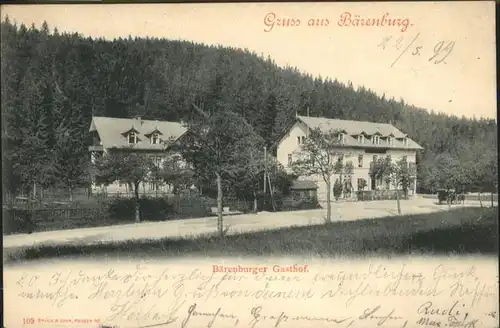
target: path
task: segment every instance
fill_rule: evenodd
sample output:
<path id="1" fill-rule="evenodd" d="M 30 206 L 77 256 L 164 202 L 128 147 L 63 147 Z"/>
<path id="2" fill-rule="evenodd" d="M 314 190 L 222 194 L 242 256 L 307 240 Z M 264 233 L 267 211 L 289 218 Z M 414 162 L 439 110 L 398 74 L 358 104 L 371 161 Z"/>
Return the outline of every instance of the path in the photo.
<path id="1" fill-rule="evenodd" d="M 113 241 L 123 241 L 137 239 L 158 239 L 168 237 L 188 237 L 201 234 L 214 233 L 216 229 L 216 216 L 207 218 L 191 219 L 157 222 L 150 222 L 102 227 L 88 228 L 42 232 L 4 236 L 3 243 L 4 249 L 30 246 L 42 244 L 64 245 L 71 244 L 88 244 Z M 303 226 L 323 223 L 326 209 L 288 212 L 263 212 L 256 214 L 237 215 L 224 217 L 224 227 L 229 226 L 229 234 L 295 226 Z M 398 215 L 396 201 L 374 201 L 370 202 L 344 202 L 334 203 L 332 207 L 332 221 L 347 221 Z M 403 214 L 420 214 L 448 210 L 448 206 L 444 205 L 439 206 L 435 204 L 435 200 L 418 197 L 414 199 L 401 201 Z M 465 206 L 479 206 L 479 202 L 468 201 Z M 459 207 L 464 205 L 454 205 L 453 207 Z"/>

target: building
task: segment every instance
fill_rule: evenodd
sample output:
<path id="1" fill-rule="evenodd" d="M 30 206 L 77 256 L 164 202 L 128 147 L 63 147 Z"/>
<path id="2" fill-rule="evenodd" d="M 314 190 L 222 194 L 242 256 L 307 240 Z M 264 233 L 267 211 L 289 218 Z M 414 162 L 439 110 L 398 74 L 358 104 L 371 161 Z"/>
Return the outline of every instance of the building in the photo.
<path id="1" fill-rule="evenodd" d="M 409 194 L 416 194 L 416 153 L 423 148 L 405 134 L 390 124 L 324 118 L 320 117 L 297 116 L 293 123 L 288 127 L 276 144 L 275 153 L 276 158 L 288 171 L 297 153 L 307 137 L 309 130 L 317 128 L 324 132 L 332 130 L 339 131 L 339 146 L 345 154 L 342 160 L 345 164 L 350 161 L 355 170 L 350 177 L 353 191 L 362 190 L 368 190 L 391 189 L 391 185 L 387 187 L 383 181 L 375 181 L 370 178 L 370 164 L 382 156 L 390 156 L 393 162 L 404 158 L 415 174 L 411 181 Z M 298 177 L 302 180 L 310 180 L 318 186 L 318 199 L 323 202 L 326 198 L 326 184 L 321 177 Z M 336 180 L 342 178 L 335 174 L 332 178 L 332 187 Z"/>
<path id="2" fill-rule="evenodd" d="M 133 151 L 142 153 L 152 157 L 157 164 L 161 165 L 166 155 L 166 147 L 165 142 L 170 141 L 177 140 L 186 133 L 187 129 L 180 123 L 176 122 L 149 120 L 144 120 L 139 117 L 131 119 L 104 117 L 93 117 L 89 131 L 92 137 L 92 144 L 89 148 L 91 162 L 94 163 L 97 157 L 109 152 L 118 151 Z M 127 185 L 117 181 L 107 186 L 99 186 L 92 183 L 92 193 L 105 192 L 109 194 L 129 194 L 132 192 Z M 170 192 L 170 186 L 153 183 L 143 183 L 140 189 L 140 193 L 145 194 L 151 194 L 161 192 Z"/>
<path id="3" fill-rule="evenodd" d="M 317 191 L 318 187 L 314 182 L 307 180 L 294 180 L 290 189 L 293 197 L 299 199 L 305 199 L 316 198 L 317 196 Z"/>

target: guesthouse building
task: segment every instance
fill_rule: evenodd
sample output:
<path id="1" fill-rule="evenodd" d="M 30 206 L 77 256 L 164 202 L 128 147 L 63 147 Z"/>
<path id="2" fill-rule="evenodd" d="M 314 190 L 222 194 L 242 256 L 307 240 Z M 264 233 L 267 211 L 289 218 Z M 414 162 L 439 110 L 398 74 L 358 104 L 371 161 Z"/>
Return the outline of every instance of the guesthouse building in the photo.
<path id="1" fill-rule="evenodd" d="M 111 152 L 138 152 L 151 157 L 156 165 L 161 166 L 167 154 L 167 141 L 171 142 L 177 140 L 183 136 L 187 130 L 182 123 L 169 121 L 145 120 L 140 117 L 132 118 L 93 117 L 90 126 L 89 131 L 92 137 L 92 143 L 89 147 L 90 157 L 92 164 L 96 162 L 97 158 Z M 118 195 L 130 195 L 132 191 L 129 185 L 116 181 L 106 186 L 102 185 L 97 185 L 93 179 L 92 184 L 92 193 L 102 193 Z M 153 194 L 169 192 L 170 186 L 163 184 L 150 182 L 140 184 L 140 194 Z"/>
<path id="2" fill-rule="evenodd" d="M 291 170 L 292 163 L 297 159 L 297 155 L 308 136 L 310 130 L 318 128 L 323 132 L 337 131 L 339 140 L 338 144 L 339 152 L 346 154 L 337 159 L 345 164 L 351 162 L 354 171 L 347 176 L 334 175 L 331 182 L 333 186 L 337 179 L 344 179 L 343 183 L 350 183 L 353 193 L 349 197 L 353 196 L 357 190 L 378 190 L 395 188 L 382 181 L 370 178 L 370 167 L 378 158 L 388 157 L 394 162 L 404 159 L 409 165 L 412 175 L 410 181 L 409 195 L 416 194 L 416 157 L 417 151 L 424 149 L 405 133 L 388 123 L 382 123 L 348 120 L 333 119 L 321 117 L 297 116 L 284 132 L 276 144 L 275 151 L 276 158 L 287 170 Z M 326 200 L 326 184 L 320 176 L 299 177 L 299 179 L 313 182 L 318 188 L 317 192 L 318 200 L 322 201 Z"/>

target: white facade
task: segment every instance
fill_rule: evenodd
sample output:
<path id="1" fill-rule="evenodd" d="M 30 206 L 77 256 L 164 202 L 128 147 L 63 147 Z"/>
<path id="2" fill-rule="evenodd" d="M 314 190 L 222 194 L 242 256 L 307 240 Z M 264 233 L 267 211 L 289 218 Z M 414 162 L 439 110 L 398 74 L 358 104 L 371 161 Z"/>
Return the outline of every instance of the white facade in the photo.
<path id="1" fill-rule="evenodd" d="M 370 164 L 374 159 L 374 155 L 378 158 L 387 156 L 391 156 L 393 163 L 405 157 L 409 165 L 416 165 L 416 149 L 383 149 L 360 145 L 361 146 L 343 147 L 338 149 L 345 153 L 343 163 L 352 162 L 354 169 L 352 176 L 352 180 L 353 191 L 358 191 L 358 179 L 365 179 L 367 186 L 362 190 L 373 190 L 374 184 L 376 190 L 379 187 L 384 190 L 388 186 L 380 186 L 381 182 L 373 181 L 369 176 Z M 298 119 L 294 124 L 282 138 L 278 144 L 276 150 L 276 156 L 278 161 L 290 172 L 290 164 L 297 159 L 297 154 L 300 150 L 301 145 L 307 136 L 309 127 Z M 318 186 L 318 201 L 326 201 L 326 184 L 321 176 L 310 176 L 308 177 L 299 177 L 299 179 L 314 181 Z M 335 181 L 341 177 L 338 175 L 334 175 L 331 180 L 332 188 Z M 413 189 L 409 191 L 412 194 L 416 193 L 416 180 L 412 185 Z"/>
<path id="2" fill-rule="evenodd" d="M 131 189 L 127 184 L 116 181 L 107 185 L 98 185 L 93 182 L 91 186 L 93 194 L 100 193 L 105 193 L 109 195 L 121 196 L 126 197 L 133 196 L 133 186 Z M 161 195 L 167 193 L 167 194 L 172 192 L 172 186 L 162 183 L 144 182 L 140 184 L 139 193 L 141 195 L 148 195 L 153 196 L 157 194 Z M 165 153 L 156 152 L 152 152 L 147 154 L 147 156 L 154 156 L 156 164 L 160 167 L 162 166 L 165 160 Z M 91 156 L 91 160 L 92 164 L 95 163 L 95 159 L 97 154 L 94 151 Z M 102 155 L 104 156 L 110 150 L 103 149 Z"/>
<path id="3" fill-rule="evenodd" d="M 171 142 L 171 140 L 177 140 L 186 132 L 186 128 L 180 123 L 175 122 L 144 120 L 139 117 L 130 119 L 103 117 L 93 117 L 89 131 L 92 135 L 92 144 L 89 148 L 91 162 L 94 164 L 96 160 L 96 156 L 104 156 L 110 152 L 121 151 L 133 151 L 152 158 L 156 166 L 161 167 L 167 158 L 176 155 L 166 151 L 164 142 Z M 116 195 L 133 196 L 133 187 L 119 181 L 116 181 L 108 185 L 96 185 L 92 180 L 92 193 L 104 193 Z M 143 195 L 156 195 L 166 193 L 171 193 L 172 187 L 161 182 L 149 181 L 140 184 L 139 193 Z M 178 162 L 182 167 L 185 163 L 182 160 Z"/>

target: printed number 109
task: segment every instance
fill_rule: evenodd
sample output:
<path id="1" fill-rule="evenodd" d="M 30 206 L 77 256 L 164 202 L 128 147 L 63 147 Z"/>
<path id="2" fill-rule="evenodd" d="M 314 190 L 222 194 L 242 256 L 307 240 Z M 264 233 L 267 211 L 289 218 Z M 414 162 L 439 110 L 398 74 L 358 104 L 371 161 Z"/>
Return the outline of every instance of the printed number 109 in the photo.
<path id="1" fill-rule="evenodd" d="M 23 318 L 23 324 L 33 324 L 35 323 L 35 319 L 33 318 Z"/>

